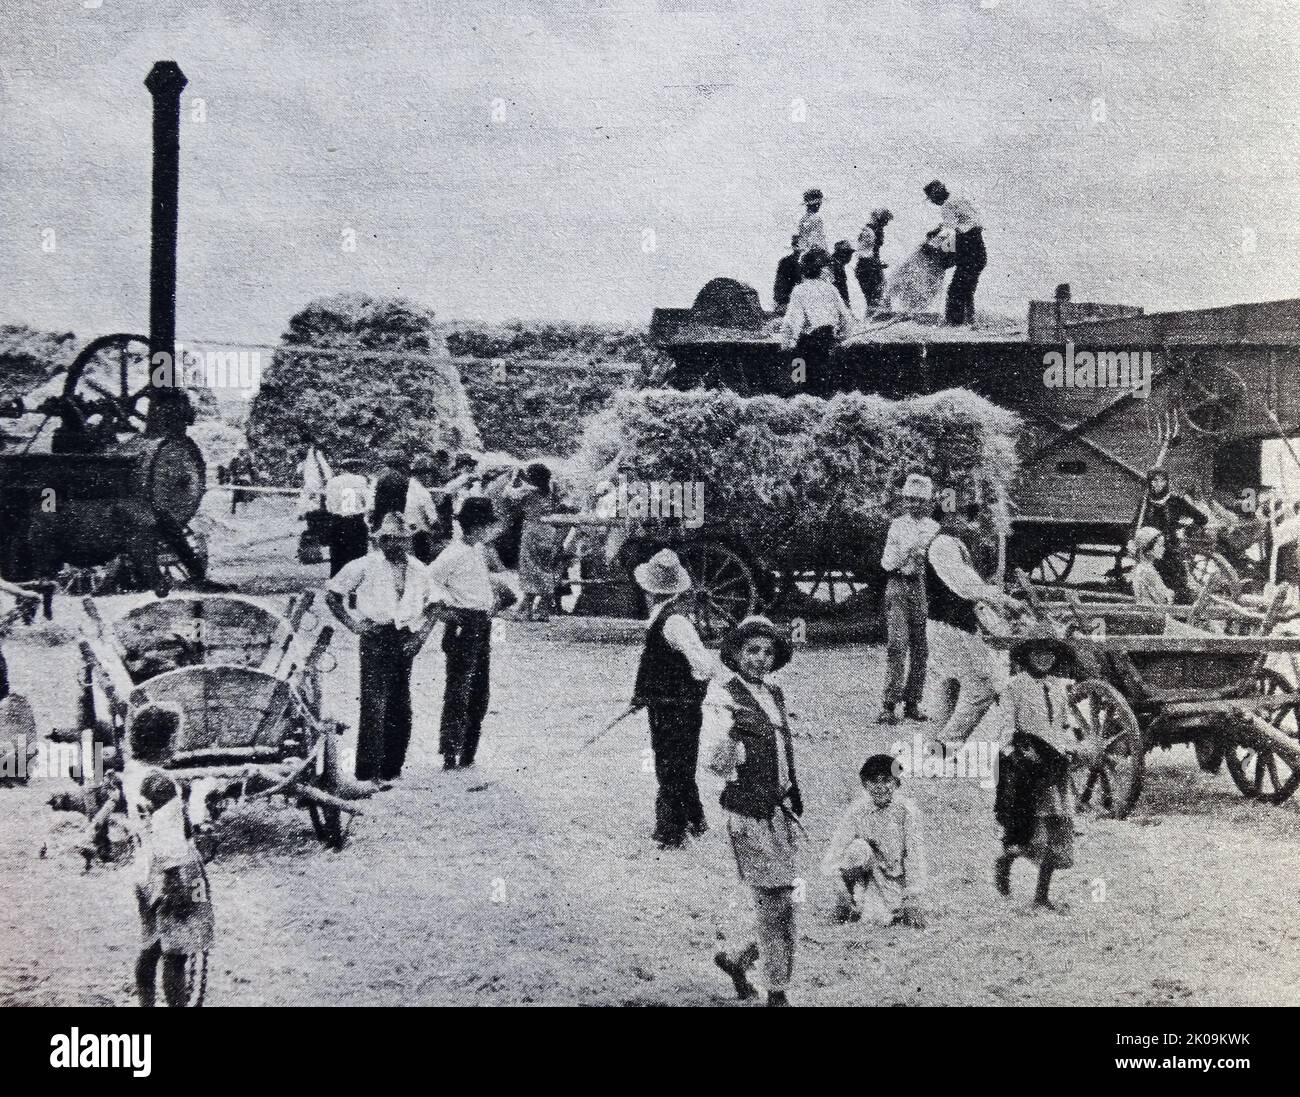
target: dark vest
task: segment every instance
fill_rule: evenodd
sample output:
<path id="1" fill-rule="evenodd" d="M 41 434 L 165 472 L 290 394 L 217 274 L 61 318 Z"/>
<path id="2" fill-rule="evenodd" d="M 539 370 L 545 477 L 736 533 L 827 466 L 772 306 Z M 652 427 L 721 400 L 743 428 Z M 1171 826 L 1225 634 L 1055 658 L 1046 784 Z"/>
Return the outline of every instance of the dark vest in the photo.
<path id="1" fill-rule="evenodd" d="M 373 508 L 371 516 L 371 528 L 377 529 L 387 513 L 397 512 L 401 517 L 405 514 L 406 500 L 410 478 L 397 470 L 387 468 L 377 479 L 374 487 Z"/>
<path id="2" fill-rule="evenodd" d="M 975 604 L 956 595 L 942 580 L 931 565 L 927 554 L 926 575 L 928 614 L 931 620 L 943 622 L 962 631 L 974 634 L 979 631 L 979 623 L 975 611 Z M 939 537 L 952 536 L 940 532 Z"/>
<path id="3" fill-rule="evenodd" d="M 783 695 L 779 687 L 770 687 L 782 717 L 782 726 L 773 724 L 745 684 L 736 678 L 726 684 L 734 705 L 734 720 L 729 736 L 744 745 L 745 761 L 738 766 L 735 778 L 726 784 L 720 798 L 723 809 L 764 821 L 769 820 L 787 795 L 789 788 L 797 784 L 792 746 L 785 714 Z M 779 780 L 778 750 L 784 750 L 789 779 L 788 786 L 782 787 Z"/>
<path id="4" fill-rule="evenodd" d="M 647 629 L 644 646 L 637 672 L 634 697 L 649 705 L 668 701 L 698 706 L 703 700 L 708 683 L 698 681 L 693 675 L 688 659 L 670 645 L 663 635 L 665 625 L 676 610 L 671 605 L 663 609 Z"/>

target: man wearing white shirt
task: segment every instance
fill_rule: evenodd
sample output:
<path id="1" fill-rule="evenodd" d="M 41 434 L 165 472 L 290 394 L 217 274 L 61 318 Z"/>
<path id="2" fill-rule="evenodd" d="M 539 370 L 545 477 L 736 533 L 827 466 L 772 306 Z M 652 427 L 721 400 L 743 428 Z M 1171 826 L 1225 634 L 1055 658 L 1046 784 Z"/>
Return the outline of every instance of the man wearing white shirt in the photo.
<path id="1" fill-rule="evenodd" d="M 357 780 L 388 782 L 400 777 L 411 733 L 410 674 L 417 648 L 411 623 L 418 621 L 429 599 L 428 570 L 409 554 L 411 537 L 398 514 L 389 512 L 374 534 L 375 550 L 348 564 L 326 584 L 326 603 L 337 618 L 360 637 L 360 708 L 356 768 Z"/>
<path id="2" fill-rule="evenodd" d="M 829 246 L 820 210 L 823 200 L 823 192 L 819 189 L 813 188 L 804 192 L 805 213 L 800 219 L 797 229 L 797 249 L 802 256 L 816 247 L 829 253 Z"/>
<path id="3" fill-rule="evenodd" d="M 833 390 L 830 368 L 831 351 L 837 337 L 844 334 L 855 318 L 831 281 L 831 258 L 824 250 L 814 249 L 801 257 L 800 266 L 803 280 L 792 292 L 782 324 L 781 333 L 782 348 L 793 351 L 792 368 L 802 365 L 802 378 L 792 371 L 792 377 L 806 382 L 808 391 L 814 395 L 829 396 Z"/>
<path id="4" fill-rule="evenodd" d="M 466 499 L 455 517 L 462 535 L 448 543 L 427 570 L 429 585 L 425 611 L 441 608 L 447 611 L 442 647 L 447 659 L 439 748 L 446 771 L 473 766 L 490 697 L 491 616 L 496 600 L 484 552 L 484 540 L 494 530 L 496 519 L 491 501 L 479 495 Z M 426 636 L 434 623 L 427 616 L 419 635 Z"/>
<path id="5" fill-rule="evenodd" d="M 927 514 L 933 502 L 933 485 L 929 477 L 915 473 L 908 475 L 901 494 L 908 510 L 890 523 L 880 564 L 888 576 L 885 591 L 888 672 L 879 723 L 892 724 L 897 722 L 895 707 L 902 702 L 906 719 L 924 721 L 929 718 L 919 708 L 924 691 L 928 661 L 926 588 L 926 555 L 930 542 L 938 532 L 940 526 Z"/>
<path id="6" fill-rule="evenodd" d="M 427 454 L 421 454 L 412 462 L 412 475 L 408 483 L 404 515 L 407 525 L 413 532 L 412 553 L 424 564 L 430 564 L 434 557 L 434 543 L 441 539 L 442 525 L 435 500 L 430 489 L 430 484 L 439 483 L 437 462 Z"/>
<path id="7" fill-rule="evenodd" d="M 634 690 L 633 704 L 646 707 L 658 786 L 655 808 L 656 824 L 652 837 L 663 848 L 681 848 L 688 830 L 698 836 L 708 830 L 696 780 L 705 692 L 710 679 L 722 671 L 715 657 L 705 648 L 692 622 L 681 612 L 677 599 L 691 587 L 691 579 L 675 553 L 665 548 L 633 571 L 636 582 L 653 602 Z"/>
<path id="8" fill-rule="evenodd" d="M 972 203 L 968 199 L 953 197 L 942 182 L 934 179 L 923 190 L 930 202 L 940 207 L 943 225 L 954 234 L 954 270 L 949 286 L 946 303 L 945 322 L 950 325 L 971 325 L 974 320 L 974 298 L 980 275 L 988 261 L 982 232 L 982 222 Z"/>
<path id="9" fill-rule="evenodd" d="M 326 510 L 330 516 L 327 542 L 330 552 L 330 577 L 334 577 L 344 566 L 366 554 L 369 542 L 366 515 L 369 505 L 370 484 L 358 470 L 361 463 L 357 458 L 344 458 L 338 462 L 340 470 L 326 482 L 324 501 Z"/>

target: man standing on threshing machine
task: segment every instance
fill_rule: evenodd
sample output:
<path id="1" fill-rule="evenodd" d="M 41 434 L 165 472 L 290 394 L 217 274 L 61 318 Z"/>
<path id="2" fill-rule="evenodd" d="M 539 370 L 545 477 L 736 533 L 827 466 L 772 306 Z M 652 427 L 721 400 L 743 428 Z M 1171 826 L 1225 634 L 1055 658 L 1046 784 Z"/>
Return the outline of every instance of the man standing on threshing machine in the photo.
<path id="1" fill-rule="evenodd" d="M 780 259 L 777 268 L 773 288 L 774 310 L 777 315 L 784 315 L 791 293 L 800 280 L 799 267 L 799 236 L 795 235 L 791 237 L 791 252 Z"/>
<path id="2" fill-rule="evenodd" d="M 955 683 L 958 693 L 938 739 L 946 746 L 959 746 L 967 740 L 996 700 L 1005 682 L 1005 671 L 991 649 L 981 640 L 981 616 L 976 611 L 983 608 L 986 622 L 999 610 L 1012 615 L 1020 615 L 1021 605 L 998 586 L 985 582 L 973 565 L 971 552 L 964 539 L 977 531 L 976 523 L 959 510 L 945 512 L 927 553 L 927 601 L 932 630 L 931 638 L 951 676 L 947 682 L 949 693 Z"/>
<path id="3" fill-rule="evenodd" d="M 952 196 L 942 182 L 935 180 L 925 185 L 924 192 L 930 202 L 940 207 L 943 224 L 955 234 L 954 270 L 948 289 L 944 322 L 950 325 L 969 325 L 973 323 L 975 311 L 974 300 L 977 284 L 987 261 L 981 221 L 974 207 L 969 200 Z"/>
<path id="4" fill-rule="evenodd" d="M 840 240 L 835 245 L 831 261 L 831 281 L 845 304 L 846 308 L 850 307 L 847 268 L 854 253 L 853 245 L 848 240 Z"/>
<path id="5" fill-rule="evenodd" d="M 635 580 L 651 601 L 651 612 L 635 684 L 633 707 L 646 707 L 657 781 L 655 841 L 663 848 L 681 848 L 688 830 L 697 837 L 708 830 L 696 778 L 705 693 L 710 679 L 722 673 L 716 658 L 705 648 L 691 620 L 681 610 L 678 599 L 691 588 L 691 579 L 676 554 L 667 548 L 634 569 Z"/>
<path id="6" fill-rule="evenodd" d="M 798 250 L 802 257 L 814 248 L 829 253 L 829 246 L 820 210 L 823 199 L 822 190 L 815 188 L 804 191 L 803 198 L 806 209 L 797 227 Z"/>
<path id="7" fill-rule="evenodd" d="M 375 550 L 345 566 L 326 586 L 326 603 L 336 617 L 360 637 L 360 710 L 355 774 L 358 780 L 387 783 L 401 776 L 411 731 L 410 675 L 417 649 L 413 642 L 431 595 L 427 569 L 410 554 L 411 535 L 399 513 L 387 512 L 374 534 Z"/>
<path id="8" fill-rule="evenodd" d="M 805 383 L 810 394 L 829 397 L 834 389 L 830 372 L 830 355 L 837 337 L 845 333 L 854 318 L 830 280 L 830 258 L 824 250 L 815 248 L 802 256 L 800 263 L 803 280 L 792 293 L 781 329 L 782 348 L 793 351 L 792 377 Z M 802 363 L 802 377 L 796 371 Z"/>
<path id="9" fill-rule="evenodd" d="M 903 703 L 905 720 L 927 721 L 929 717 L 919 708 L 925 685 L 928 657 L 927 630 L 928 611 L 925 585 L 929 545 L 939 530 L 939 525 L 929 514 L 933 504 L 933 485 L 929 477 L 914 473 L 908 475 L 901 494 L 908 509 L 890 523 L 880 564 L 888 576 L 885 589 L 888 676 L 878 723 L 897 724 L 896 706 Z"/>
<path id="10" fill-rule="evenodd" d="M 888 209 L 881 208 L 872 211 L 869 219 L 859 235 L 857 250 L 859 257 L 855 270 L 856 277 L 863 294 L 868 313 L 880 307 L 883 298 L 885 265 L 879 257 L 883 246 L 885 226 L 894 218 Z"/>

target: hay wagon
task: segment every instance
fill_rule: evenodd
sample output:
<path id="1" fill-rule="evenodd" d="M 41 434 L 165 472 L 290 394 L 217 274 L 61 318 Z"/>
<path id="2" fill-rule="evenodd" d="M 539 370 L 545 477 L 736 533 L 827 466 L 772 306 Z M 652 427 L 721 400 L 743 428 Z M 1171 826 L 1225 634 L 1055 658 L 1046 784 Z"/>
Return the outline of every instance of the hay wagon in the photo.
<path id="1" fill-rule="evenodd" d="M 1300 785 L 1300 664 L 1300 635 L 1276 635 L 1276 625 L 1297 614 L 1283 610 L 1286 591 L 1279 591 L 1262 613 L 1213 596 L 1198 599 L 1198 606 L 1176 608 L 1171 616 L 1193 624 L 1174 633 L 1150 631 L 1162 627 L 1168 608 L 1071 601 L 1057 606 L 1075 619 L 1064 637 L 1073 649 L 1079 674 L 1071 696 L 1078 736 L 1092 746 L 1092 760 L 1073 775 L 1080 803 L 1096 805 L 1122 819 L 1131 811 L 1141 792 L 1146 755 L 1152 748 L 1191 744 L 1202 769 L 1213 774 L 1225 766 L 1243 797 L 1277 805 L 1289 799 Z M 990 636 L 989 644 L 1006 650 L 1020 640 L 1019 636 Z M 1052 619 L 1052 608 L 1033 598 L 1031 604 L 1043 622 Z M 1195 626 L 1212 624 L 1223 632 L 1202 631 Z M 1290 677 L 1276 666 L 1282 660 L 1290 668 Z"/>
<path id="2" fill-rule="evenodd" d="M 1066 287 L 1056 301 L 1031 301 L 1025 320 L 984 318 L 975 327 L 946 328 L 936 316 L 879 314 L 832 351 L 829 390 L 873 392 L 893 400 L 953 388 L 967 388 L 1021 417 L 1020 473 L 1014 488 L 1006 562 L 1045 581 L 1103 587 L 1118 578 L 1149 468 L 1165 466 L 1176 491 L 1199 508 L 1217 511 L 1224 527 L 1216 537 L 1203 533 L 1188 541 L 1185 552 L 1192 574 L 1201 580 L 1226 566 L 1256 582 L 1271 550 L 1269 523 L 1257 522 L 1253 506 L 1275 470 L 1264 468 L 1263 439 L 1288 439 L 1300 424 L 1300 299 L 1151 314 L 1132 306 L 1071 301 Z M 675 363 L 668 382 L 679 389 L 725 387 L 744 395 L 793 396 L 806 388 L 792 379 L 791 354 L 781 348 L 775 319 L 760 310 L 753 290 L 723 278 L 704 286 L 691 309 L 655 309 L 650 337 Z M 1068 364 L 1071 383 L 1049 383 L 1049 369 L 1061 359 L 1060 379 Z"/>
<path id="3" fill-rule="evenodd" d="M 164 767 L 187 791 L 194 786 L 205 789 L 203 810 L 216 815 L 228 800 L 247 801 L 279 796 L 307 811 L 318 839 L 328 847 L 341 848 L 357 806 L 337 796 L 339 724 L 322 715 L 320 676 L 329 669 L 332 628 L 324 625 L 312 639 L 305 628 L 311 597 L 295 598 L 285 618 L 249 599 L 232 596 L 175 596 L 142 604 L 112 623 L 104 622 L 91 598 L 83 601 L 89 627 L 81 646 L 83 660 L 105 699 L 120 744 L 133 713 L 149 703 L 173 706 L 182 713 L 182 730 Z"/>

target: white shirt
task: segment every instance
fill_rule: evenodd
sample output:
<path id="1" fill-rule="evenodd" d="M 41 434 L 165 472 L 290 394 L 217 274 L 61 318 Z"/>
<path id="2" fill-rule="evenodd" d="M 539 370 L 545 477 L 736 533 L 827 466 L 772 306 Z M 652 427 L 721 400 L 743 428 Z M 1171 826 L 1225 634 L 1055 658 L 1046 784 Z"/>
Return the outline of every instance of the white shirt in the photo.
<path id="1" fill-rule="evenodd" d="M 369 504 L 370 485 L 366 478 L 360 474 L 344 472 L 336 475 L 329 480 L 325 490 L 325 507 L 329 513 L 342 517 L 354 517 L 366 514 Z"/>
<path id="2" fill-rule="evenodd" d="M 430 585 L 427 602 L 440 602 L 454 608 L 491 612 L 495 605 L 495 597 L 491 584 L 489 571 L 481 545 L 472 545 L 462 539 L 455 539 L 447 545 L 427 569 Z"/>
<path id="3" fill-rule="evenodd" d="M 734 722 L 734 700 L 728 687 L 728 681 L 740 682 L 752 695 L 769 720 L 779 728 L 783 723 L 781 712 L 768 685 L 751 683 L 738 674 L 726 678 L 715 678 L 709 685 L 704 702 L 701 735 L 701 752 L 710 770 L 724 782 L 734 779 L 737 766 L 745 761 L 743 745 L 731 742 L 729 734 Z M 777 758 L 779 786 L 783 789 L 789 786 L 788 762 L 783 743 L 778 740 Z"/>
<path id="4" fill-rule="evenodd" d="M 928 553 L 928 558 L 940 580 L 955 594 L 966 601 L 977 602 L 995 600 L 1000 591 L 985 582 L 971 564 L 969 551 L 959 539 L 950 534 L 939 533 L 932 539 Z"/>
<path id="5" fill-rule="evenodd" d="M 355 612 L 369 622 L 382 625 L 395 624 L 400 628 L 411 628 L 417 623 L 428 596 L 429 584 L 428 570 L 414 557 L 407 557 L 404 588 L 399 596 L 396 569 L 378 549 L 345 565 L 327 584 L 327 591 L 345 597 L 356 594 Z"/>
<path id="6" fill-rule="evenodd" d="M 332 475 L 332 470 L 322 454 L 315 447 L 311 447 L 302 463 L 299 467 L 303 477 L 303 485 L 298 500 L 296 512 L 299 517 L 319 508 L 322 504 L 326 484 Z"/>
<path id="7" fill-rule="evenodd" d="M 943 223 L 958 233 L 970 231 L 981 227 L 981 221 L 973 204 L 967 199 L 950 196 L 940 208 Z"/>
<path id="8" fill-rule="evenodd" d="M 798 240 L 797 250 L 802 254 L 816 247 L 829 251 L 822 215 L 818 212 L 806 212 L 800 220 L 797 228 Z"/>
<path id="9" fill-rule="evenodd" d="M 865 792 L 848 807 L 834 830 L 821 864 L 823 874 L 834 877 L 842 870 L 877 865 L 891 878 L 904 877 L 904 893 L 913 898 L 925 889 L 927 870 L 924 843 L 917 809 L 912 801 L 898 796 L 884 809 L 878 808 L 869 793 Z"/>
<path id="10" fill-rule="evenodd" d="M 787 349 L 794 347 L 799 337 L 807 331 L 826 326 L 832 326 L 838 334 L 842 334 L 854 317 L 831 282 L 819 278 L 799 283 L 792 292 L 782 324 L 782 345 Z"/>
<path id="11" fill-rule="evenodd" d="M 670 619 L 664 623 L 663 636 L 669 646 L 684 656 L 690 665 L 693 677 L 699 681 L 705 681 L 722 673 L 722 669 L 715 655 L 706 648 L 692 622 L 684 615 L 674 610 Z M 647 623 L 647 629 L 672 602 L 664 602 L 657 606 L 651 613 Z"/>
<path id="12" fill-rule="evenodd" d="M 900 575 L 913 576 L 919 574 L 913 555 L 918 548 L 929 545 L 939 530 L 938 523 L 931 518 L 925 516 L 918 518 L 908 512 L 892 520 L 889 527 L 881 561 L 882 568 L 887 571 L 897 571 Z"/>
<path id="13" fill-rule="evenodd" d="M 416 532 L 431 533 L 440 526 L 434 499 L 430 491 L 413 476 L 408 485 L 404 517 L 409 528 Z"/>

